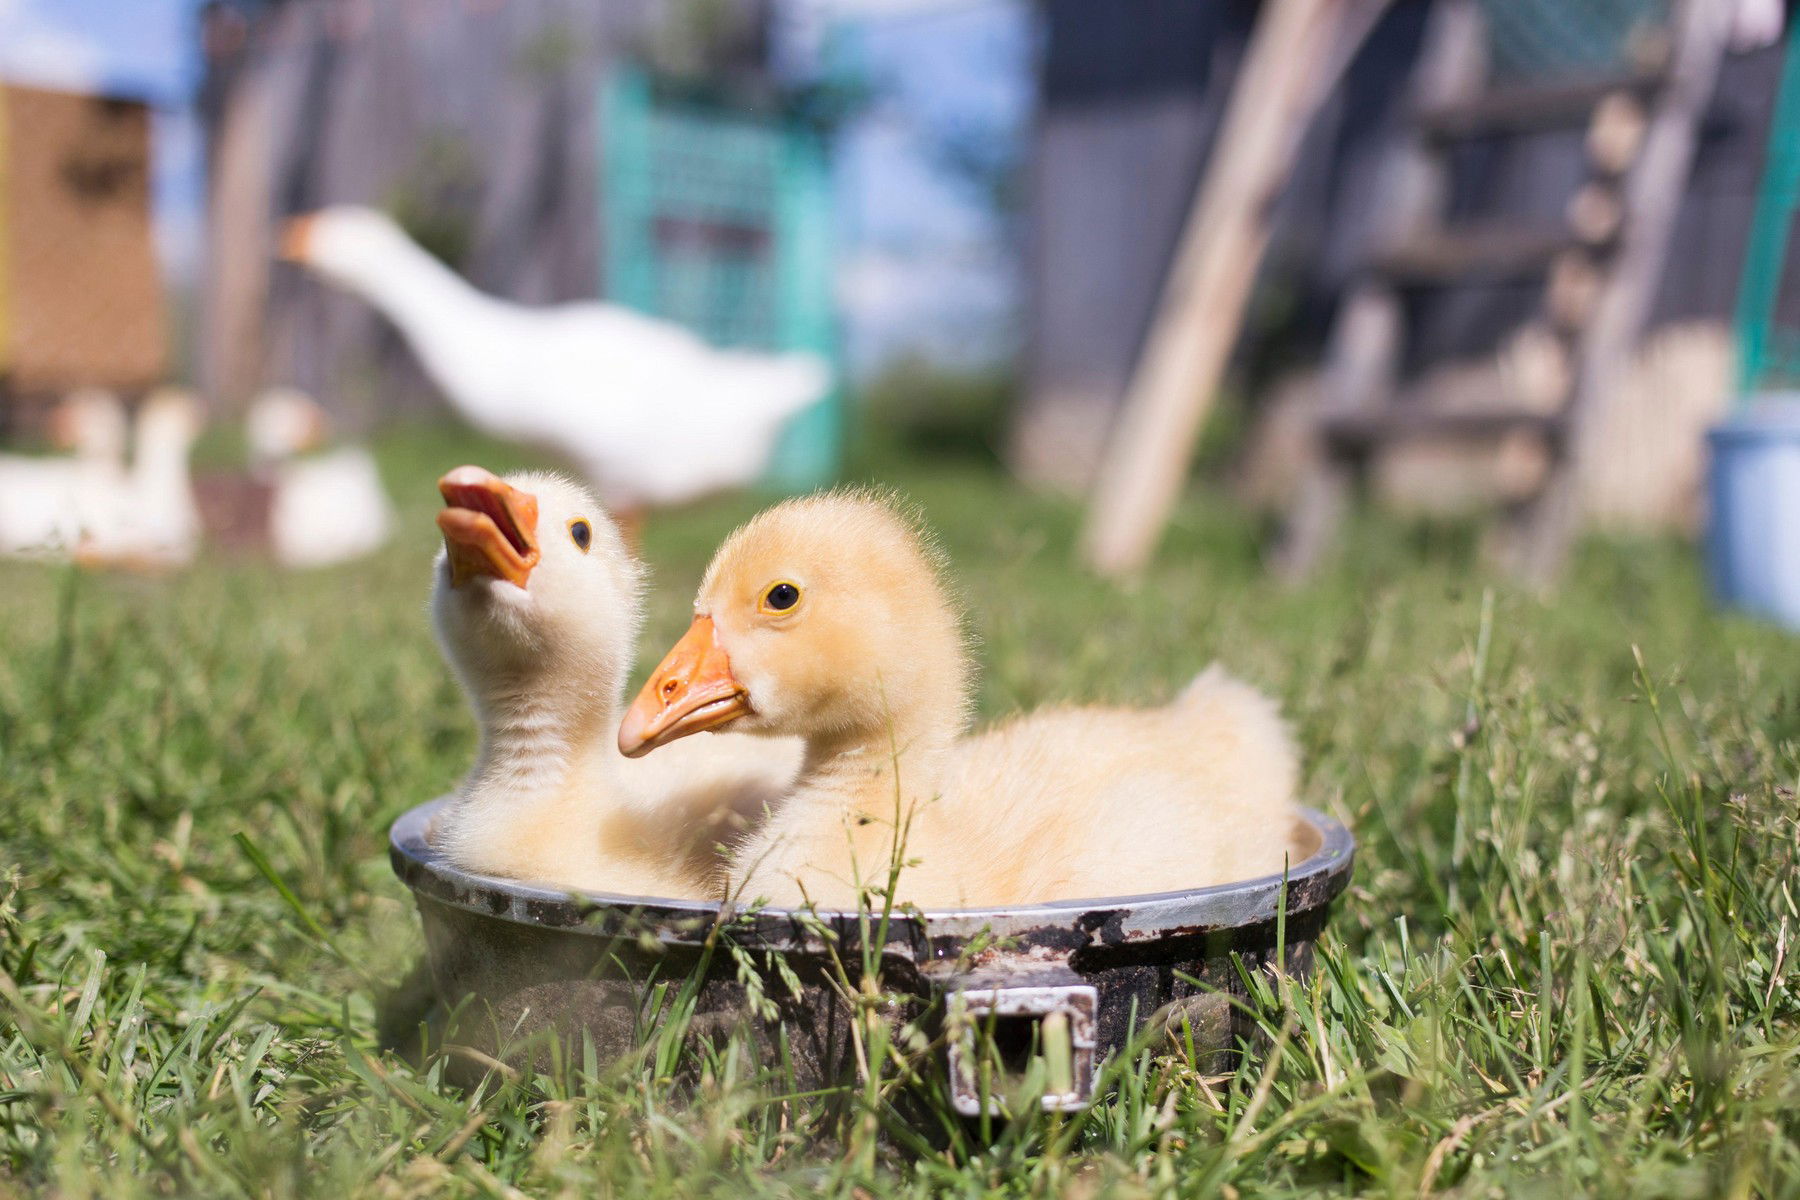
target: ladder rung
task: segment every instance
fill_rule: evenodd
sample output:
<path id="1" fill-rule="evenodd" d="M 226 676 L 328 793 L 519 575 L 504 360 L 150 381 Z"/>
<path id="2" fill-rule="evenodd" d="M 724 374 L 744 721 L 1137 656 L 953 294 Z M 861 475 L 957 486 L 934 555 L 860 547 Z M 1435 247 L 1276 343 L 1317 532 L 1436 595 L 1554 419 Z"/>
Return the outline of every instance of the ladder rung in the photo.
<path id="1" fill-rule="evenodd" d="M 1533 433 L 1552 441 L 1560 437 L 1564 422 L 1558 414 L 1513 410 L 1442 412 L 1401 408 L 1375 412 L 1335 414 L 1321 417 L 1320 428 L 1327 446 L 1339 453 L 1364 453 L 1380 445 L 1399 441 L 1437 439 L 1486 440 L 1514 433 Z"/>
<path id="2" fill-rule="evenodd" d="M 1461 282 L 1469 279 L 1504 280 L 1527 278 L 1545 273 L 1558 254 L 1583 244 L 1567 230 L 1545 231 L 1499 227 L 1436 232 L 1407 239 L 1372 257 L 1370 268 L 1397 284 L 1415 286 Z"/>
<path id="3" fill-rule="evenodd" d="M 1571 79 L 1551 84 L 1517 85 L 1495 89 L 1464 100 L 1431 106 L 1415 112 L 1415 122 L 1427 137 L 1444 140 L 1582 126 L 1603 98 L 1622 91 L 1642 98 L 1655 90 L 1666 77 L 1660 72 L 1642 71 Z"/>

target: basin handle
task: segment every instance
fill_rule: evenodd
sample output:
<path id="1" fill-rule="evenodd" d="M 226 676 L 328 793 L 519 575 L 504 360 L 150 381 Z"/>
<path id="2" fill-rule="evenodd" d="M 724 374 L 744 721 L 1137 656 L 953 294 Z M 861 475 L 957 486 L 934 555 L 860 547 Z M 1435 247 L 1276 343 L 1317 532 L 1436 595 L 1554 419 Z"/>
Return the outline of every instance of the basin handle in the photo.
<path id="1" fill-rule="evenodd" d="M 966 1117 L 987 1114 L 1000 1116 L 1004 1111 L 1003 1080 L 993 1079 L 991 1069 L 1002 1044 L 1014 1050 L 1014 1073 L 1022 1083 L 1024 1071 L 1041 1066 L 1044 1087 L 1039 1100 L 1044 1111 L 1074 1112 L 1086 1108 L 1092 1101 L 1097 1064 L 1098 990 L 1064 965 L 1035 963 L 997 964 L 944 978 L 946 1066 L 953 1108 Z M 980 1040 L 991 1030 L 996 1036 L 986 1056 Z"/>

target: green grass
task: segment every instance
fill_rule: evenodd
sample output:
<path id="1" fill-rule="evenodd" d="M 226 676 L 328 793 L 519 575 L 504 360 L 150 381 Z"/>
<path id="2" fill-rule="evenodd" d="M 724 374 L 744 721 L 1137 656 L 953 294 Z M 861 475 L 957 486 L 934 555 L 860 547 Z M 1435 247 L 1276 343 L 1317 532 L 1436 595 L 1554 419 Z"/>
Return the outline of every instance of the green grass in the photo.
<path id="1" fill-rule="evenodd" d="M 368 565 L 316 575 L 283 575 L 251 563 L 211 563 L 172 579 L 95 576 L 30 565 L 0 565 L 0 1194 L 527 1195 L 1276 1194 L 1354 1190 L 1384 1193 L 1800 1194 L 1800 1038 L 1795 971 L 1799 642 L 1710 612 L 1689 550 L 1660 542 L 1594 545 L 1561 595 L 1544 603 L 1490 581 L 1473 564 L 1468 532 L 1372 522 L 1357 529 L 1341 565 L 1312 587 L 1284 592 L 1257 572 L 1257 523 L 1218 499 L 1192 498 L 1148 579 L 1126 591 L 1070 569 L 1075 510 L 1016 490 L 977 464 L 884 458 L 878 475 L 915 496 L 944 536 L 982 645 L 984 715 L 1067 699 L 1159 699 L 1214 657 L 1283 696 L 1306 746 L 1306 801 L 1350 823 L 1363 846 L 1310 982 L 1273 981 L 1258 1009 L 1273 1048 L 1234 1077 L 1205 1079 L 1172 1043 L 1118 1064 L 1116 1092 L 1081 1120 L 1030 1117 L 924 1154 L 878 1137 L 897 1083 L 888 1073 L 831 1104 L 774 1100 L 729 1057 L 501 1077 L 465 1092 L 379 1048 L 377 1001 L 419 955 L 417 920 L 385 862 L 385 826 L 400 810 L 451 787 L 473 749 L 469 721 L 431 643 L 423 611 L 436 471 L 473 455 L 502 468 L 511 456 L 449 434 L 421 433 L 387 448 L 388 474 L 405 507 L 401 541 Z M 646 660 L 673 639 L 710 546 L 756 502 L 740 497 L 657 520 L 646 548 L 656 570 Z"/>

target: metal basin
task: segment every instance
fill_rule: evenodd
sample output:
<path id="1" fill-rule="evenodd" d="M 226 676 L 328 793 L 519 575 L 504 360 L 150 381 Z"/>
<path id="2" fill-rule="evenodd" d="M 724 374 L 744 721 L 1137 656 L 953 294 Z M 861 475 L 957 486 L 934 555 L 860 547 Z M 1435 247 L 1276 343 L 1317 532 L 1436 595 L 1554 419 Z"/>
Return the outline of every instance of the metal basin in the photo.
<path id="1" fill-rule="evenodd" d="M 1254 1034 L 1253 1024 L 1231 1001 L 1246 994 L 1240 971 L 1258 972 L 1281 954 L 1289 974 L 1306 976 L 1332 899 L 1347 885 L 1355 849 L 1351 832 L 1327 816 L 1304 808 L 1295 824 L 1293 864 L 1288 873 L 1182 892 L 994 908 L 895 913 L 876 960 L 884 989 L 916 997 L 915 1009 L 896 1018 L 929 1017 L 942 1030 L 950 1095 L 959 1110 L 972 1115 L 997 1104 L 993 1068 L 1025 1071 L 1036 1056 L 1044 1107 L 1072 1111 L 1090 1101 L 1097 1065 L 1146 1022 L 1164 1022 L 1208 1050 L 1227 1055 Z M 548 1037 L 608 1060 L 635 1046 L 645 987 L 702 972 L 690 1034 L 747 1026 L 768 1042 L 806 1087 L 842 1079 L 851 1066 L 850 1006 L 841 999 L 844 971 L 855 984 L 869 918 L 855 912 L 767 910 L 723 912 L 719 903 L 576 893 L 464 872 L 446 861 L 426 839 L 442 799 L 408 810 L 390 829 L 391 865 L 415 895 L 423 925 L 441 1035 L 503 1059 L 529 1054 Z M 722 953 L 719 933 L 737 950 Z"/>

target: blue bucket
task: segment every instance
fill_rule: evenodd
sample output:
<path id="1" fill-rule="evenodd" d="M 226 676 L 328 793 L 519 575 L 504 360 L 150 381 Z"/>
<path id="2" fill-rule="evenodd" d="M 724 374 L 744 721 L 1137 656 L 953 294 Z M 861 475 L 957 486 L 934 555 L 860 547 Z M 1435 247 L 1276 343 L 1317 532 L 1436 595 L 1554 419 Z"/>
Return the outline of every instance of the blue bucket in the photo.
<path id="1" fill-rule="evenodd" d="M 1709 487 L 1710 511 L 1707 544 L 1708 564 L 1714 592 L 1722 604 L 1770 619 L 1800 632 L 1800 392 L 1759 395 L 1759 404 L 1709 432 L 1711 459 Z"/>

